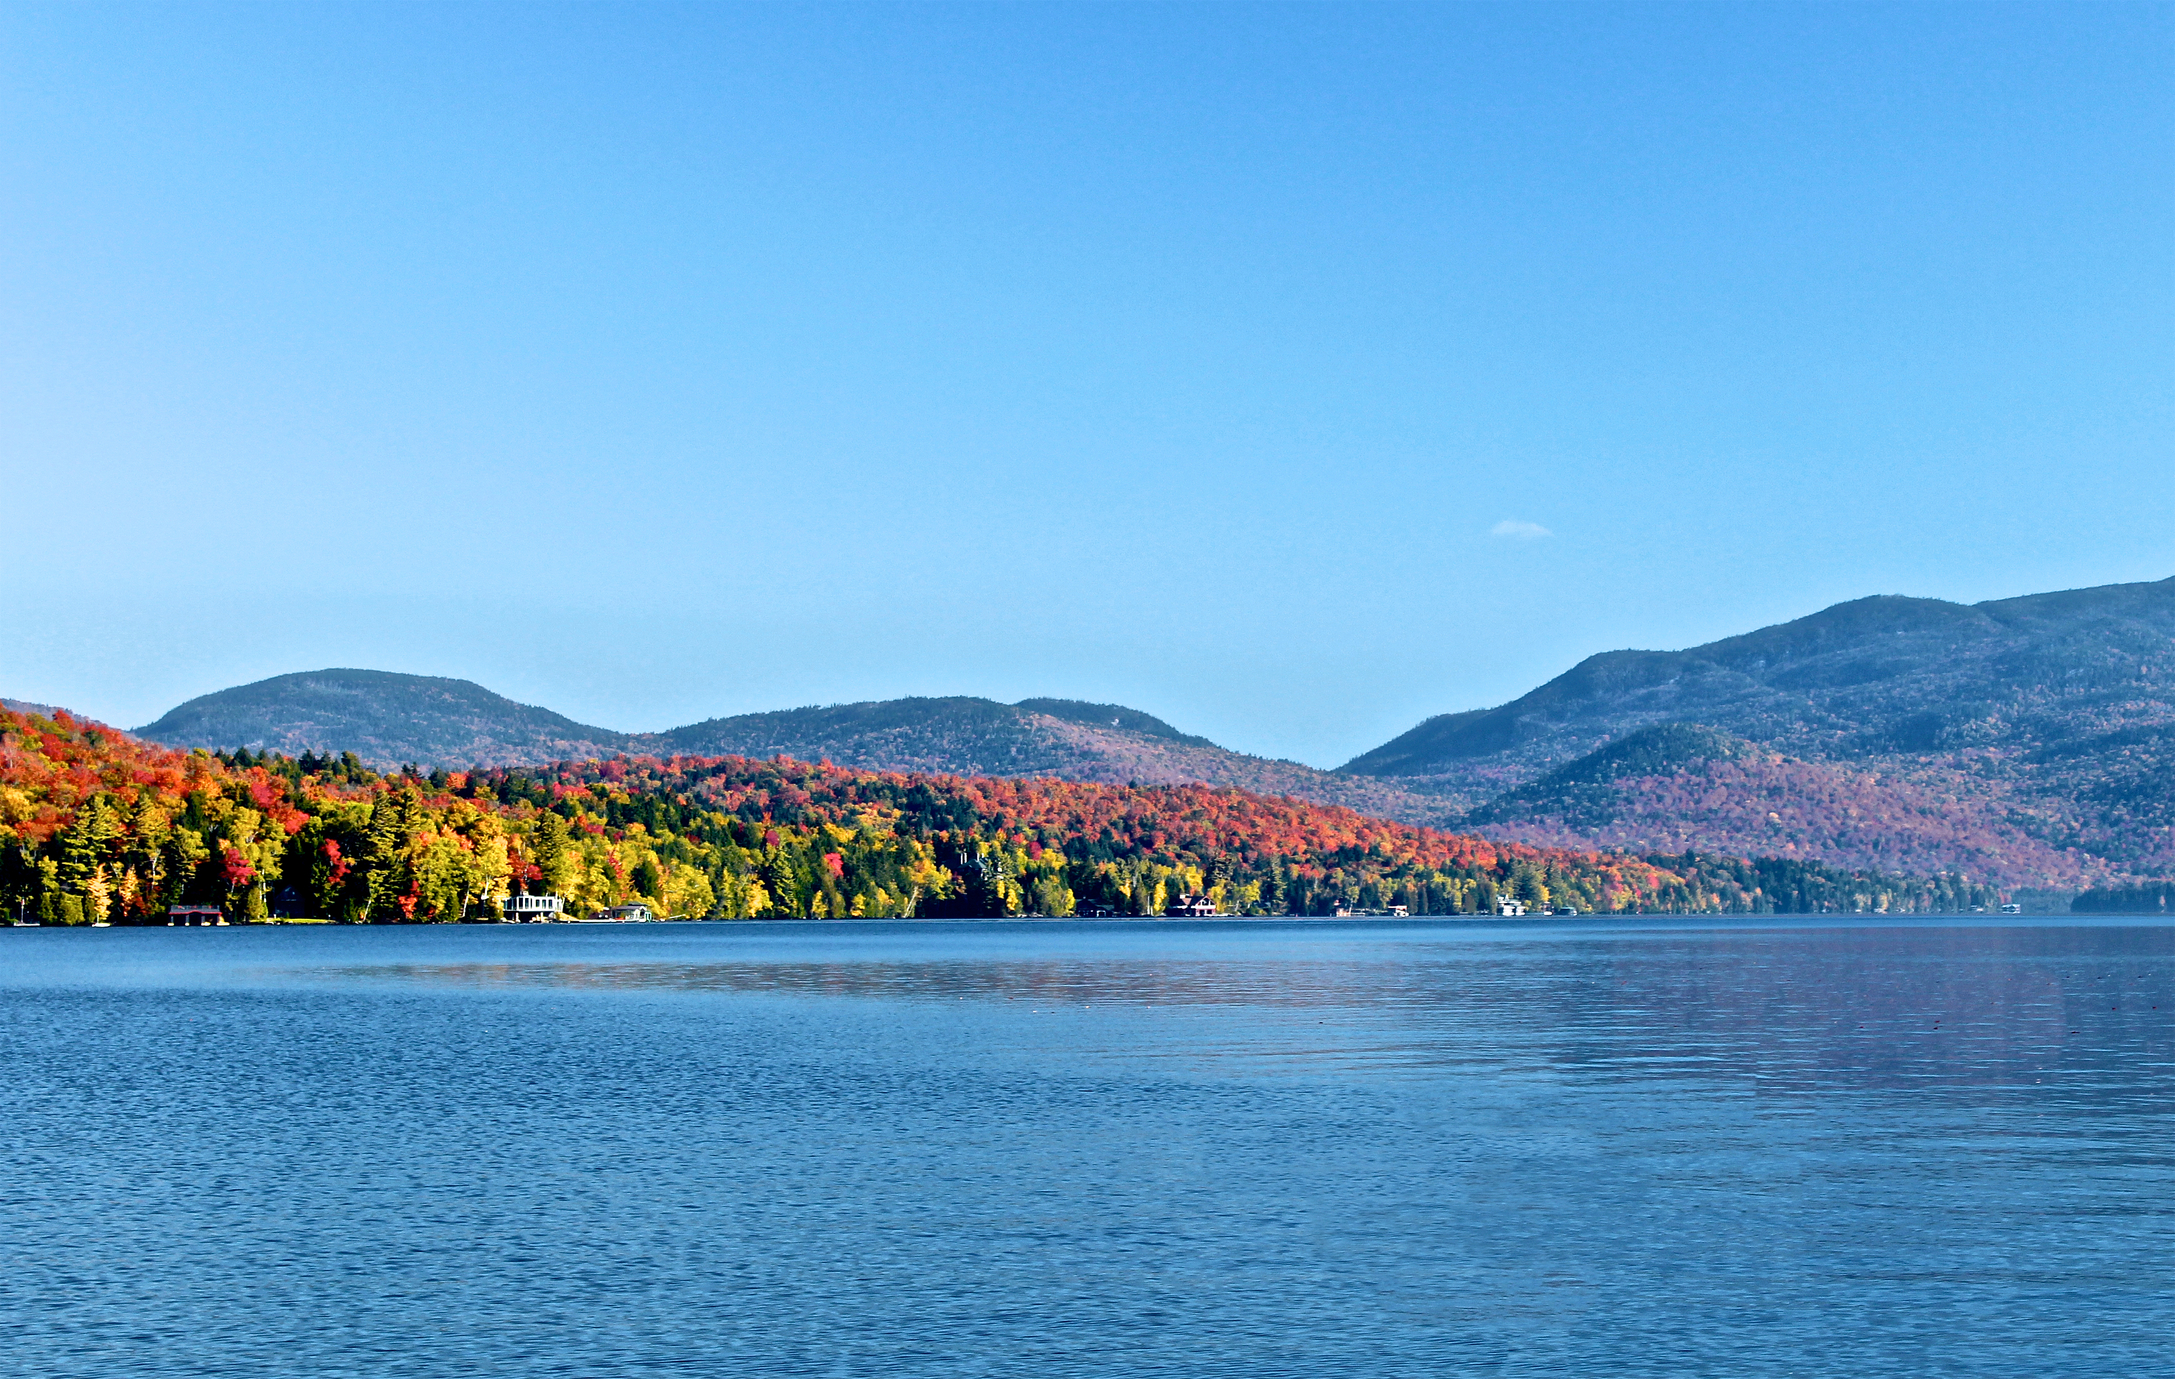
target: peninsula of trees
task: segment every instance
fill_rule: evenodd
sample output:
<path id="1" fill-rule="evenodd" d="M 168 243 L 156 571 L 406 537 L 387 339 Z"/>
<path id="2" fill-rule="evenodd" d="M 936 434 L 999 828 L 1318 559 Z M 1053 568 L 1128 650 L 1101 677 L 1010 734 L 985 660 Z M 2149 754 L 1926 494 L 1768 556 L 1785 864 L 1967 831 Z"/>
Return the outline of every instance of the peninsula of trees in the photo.
<path id="1" fill-rule="evenodd" d="M 9 915 L 51 923 L 162 923 L 174 904 L 213 904 L 238 921 L 268 918 L 275 906 L 342 923 L 441 922 L 497 918 L 507 895 L 522 892 L 561 894 L 576 913 L 638 900 L 671 917 L 737 919 L 1113 914 L 1158 915 L 1181 894 L 1205 894 L 1223 914 L 1308 915 L 1403 906 L 1416 916 L 1491 913 L 1499 896 L 1593 912 L 1951 911 L 1994 901 L 1993 890 L 1955 876 L 1905 877 L 1790 860 L 1595 853 L 1503 843 L 1375 819 L 1341 808 L 1202 785 L 1141 787 L 856 770 L 779 758 L 618 758 L 475 772 L 372 771 L 352 757 L 221 754 L 163 748 L 69 715 L 0 711 L 0 900 Z"/>

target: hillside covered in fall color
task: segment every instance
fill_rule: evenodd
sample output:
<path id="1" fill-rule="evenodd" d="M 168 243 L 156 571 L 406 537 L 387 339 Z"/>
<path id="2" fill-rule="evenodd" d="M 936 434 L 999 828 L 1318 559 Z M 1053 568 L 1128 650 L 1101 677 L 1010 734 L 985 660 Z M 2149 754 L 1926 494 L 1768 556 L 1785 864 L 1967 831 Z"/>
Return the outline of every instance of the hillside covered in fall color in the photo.
<path id="1" fill-rule="evenodd" d="M 1437 796 L 1463 825 L 1492 835 L 1578 846 L 1718 848 L 1820 858 L 1839 865 L 1958 869 L 2010 885 L 2069 887 L 2175 874 L 2175 579 L 1958 605 L 1930 599 L 1874 597 L 1684 652 L 1606 652 L 1505 706 L 1434 718 L 1340 768 L 1342 774 Z"/>
<path id="2" fill-rule="evenodd" d="M 135 731 L 141 737 L 176 747 L 324 755 L 351 752 L 372 769 L 471 770 L 621 754 L 786 757 L 873 769 L 975 776 L 1048 777 L 1115 784 L 1205 783 L 1300 797 L 1414 823 L 1439 823 L 1457 813 L 1448 802 L 1389 783 L 1226 750 L 1137 709 L 1065 699 L 1031 698 L 1012 705 L 970 696 L 914 697 L 729 716 L 654 733 L 630 733 L 580 724 L 545 709 L 523 705 L 469 681 L 362 670 L 332 669 L 282 676 L 197 697 Z"/>
<path id="3" fill-rule="evenodd" d="M 782 756 L 874 771 L 1067 780 L 1118 785 L 1209 784 L 1351 808 L 1367 815 L 1561 849 L 1777 856 L 1851 869 L 1962 873 L 2006 886 L 2065 889 L 2126 884 L 2175 874 L 2175 579 L 1965 605 L 1898 597 L 1869 598 L 1686 652 L 1607 652 L 1499 708 L 1439 716 L 1333 771 L 1230 751 L 1133 708 L 1060 699 L 909 698 L 731 716 L 656 733 L 627 733 L 580 724 L 463 681 L 344 669 L 286 676 L 199 697 L 139 731 L 174 746 L 357 756 L 367 767 L 469 770 L 611 756 Z"/>
<path id="4" fill-rule="evenodd" d="M 662 914 L 693 918 L 850 918 L 1161 913 L 1182 895 L 1206 895 L 1221 914 L 1306 915 L 1404 906 L 1415 914 L 1490 914 L 1499 895 L 1596 912 L 1938 911 L 1991 902 L 1992 890 L 1954 878 L 1849 872 L 1804 861 L 1606 854 L 1492 841 L 1366 817 L 1347 809 L 1205 785 L 1131 786 L 891 772 L 740 757 L 613 758 L 526 769 L 384 775 L 346 757 L 191 753 L 147 743 L 66 714 L 0 713 L 0 901 L 11 913 L 59 924 L 160 922 L 172 904 L 209 904 L 240 920 L 281 912 L 355 923 L 496 919 L 507 896 L 519 890 L 562 895 L 577 913 L 642 899 Z"/>
<path id="5" fill-rule="evenodd" d="M 1687 724 L 1665 724 L 1633 731 L 1610 745 L 1503 792 L 1463 817 L 1461 824 L 1489 836 L 1550 846 L 1595 847 L 1641 852 L 1712 848 L 1738 853 L 1817 858 L 1837 865 L 1915 871 L 1957 871 L 2008 883 L 2074 889 L 2106 871 L 2103 864 L 2076 848 L 2058 845 L 2020 826 L 1998 799 L 1927 773 L 1793 759 L 1713 729 Z"/>

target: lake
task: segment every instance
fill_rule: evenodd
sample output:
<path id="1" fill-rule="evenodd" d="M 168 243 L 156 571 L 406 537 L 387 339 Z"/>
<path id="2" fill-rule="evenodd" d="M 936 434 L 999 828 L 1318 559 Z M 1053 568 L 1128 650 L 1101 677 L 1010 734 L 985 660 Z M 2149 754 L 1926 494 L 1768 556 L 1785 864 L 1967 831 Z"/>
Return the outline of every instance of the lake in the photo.
<path id="1" fill-rule="evenodd" d="M 46 930 L 0 931 L 1 1370 L 43 1376 L 1334 1375 L 2175 1375 L 2175 929 L 2143 921 L 2048 922 L 1953 920 L 969 923 Z"/>

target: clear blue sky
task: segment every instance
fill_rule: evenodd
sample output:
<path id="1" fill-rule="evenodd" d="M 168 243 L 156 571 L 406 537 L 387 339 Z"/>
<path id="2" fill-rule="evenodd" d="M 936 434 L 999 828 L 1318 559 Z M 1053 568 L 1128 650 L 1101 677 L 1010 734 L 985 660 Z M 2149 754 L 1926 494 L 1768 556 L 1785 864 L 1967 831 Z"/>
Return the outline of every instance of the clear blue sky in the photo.
<path id="1" fill-rule="evenodd" d="M 927 692 L 1120 700 L 1241 749 L 1332 765 L 1434 713 L 1503 701 L 1605 648 L 1686 646 L 1880 591 L 1969 600 L 2175 574 L 2175 8 L 2166 5 L 758 8 L 523 6 L 12 6 L 0 13 L 0 691 L 135 725 L 194 694 L 287 671 L 342 664 L 464 677 L 607 727 L 655 728 L 731 712 Z"/>

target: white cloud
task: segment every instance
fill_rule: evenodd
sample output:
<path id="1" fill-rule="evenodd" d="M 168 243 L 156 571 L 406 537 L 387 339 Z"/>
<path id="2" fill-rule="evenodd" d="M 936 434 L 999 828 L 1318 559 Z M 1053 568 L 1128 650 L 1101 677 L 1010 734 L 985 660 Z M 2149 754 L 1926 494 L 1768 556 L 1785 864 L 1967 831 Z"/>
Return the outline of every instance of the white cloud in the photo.
<path id="1" fill-rule="evenodd" d="M 1490 535 L 1500 538 L 1527 540 L 1549 537 L 1554 534 L 1547 528 L 1534 522 L 1505 518 L 1490 529 Z"/>

